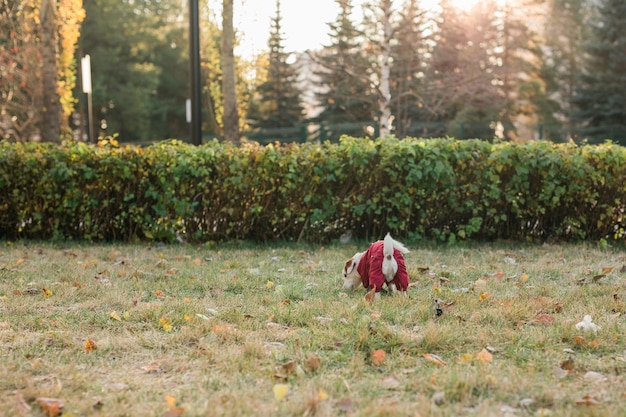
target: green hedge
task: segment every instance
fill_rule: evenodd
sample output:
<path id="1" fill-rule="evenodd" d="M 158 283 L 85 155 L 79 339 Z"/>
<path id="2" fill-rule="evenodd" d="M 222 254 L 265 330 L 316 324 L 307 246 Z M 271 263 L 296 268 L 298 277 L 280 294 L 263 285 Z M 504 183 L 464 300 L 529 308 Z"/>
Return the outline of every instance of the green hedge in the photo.
<path id="1" fill-rule="evenodd" d="M 345 137 L 338 144 L 268 145 L 247 144 L 240 147 L 212 142 L 196 148 L 173 140 L 148 147 L 115 147 L 105 143 L 101 146 L 0 143 L 0 236 L 6 239 L 148 240 L 172 241 L 181 236 L 190 241 L 218 241 L 236 239 L 263 241 L 281 239 L 321 242 L 336 238 L 349 228 L 357 238 L 374 239 L 389 231 L 400 239 L 433 238 L 439 240 L 472 239 L 557 240 L 623 240 L 625 233 L 626 177 L 626 148 L 611 144 L 581 146 L 543 142 L 522 143 L 493 143 L 479 140 L 427 139 L 361 139 Z"/>

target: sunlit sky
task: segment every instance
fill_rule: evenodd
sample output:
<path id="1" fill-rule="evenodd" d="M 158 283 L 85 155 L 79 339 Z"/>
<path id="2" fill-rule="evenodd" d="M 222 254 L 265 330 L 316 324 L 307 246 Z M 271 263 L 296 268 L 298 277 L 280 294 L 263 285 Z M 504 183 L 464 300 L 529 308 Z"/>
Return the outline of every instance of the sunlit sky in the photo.
<path id="1" fill-rule="evenodd" d="M 285 51 L 290 52 L 300 52 L 309 49 L 318 49 L 329 42 L 328 33 L 329 29 L 327 23 L 332 22 L 336 19 L 339 10 L 335 0 L 281 0 L 281 8 L 283 32 L 285 40 Z M 239 34 L 240 45 L 235 52 L 239 55 L 249 57 L 258 53 L 267 48 L 270 30 L 271 20 L 275 15 L 276 9 L 276 0 L 235 0 L 234 9 L 234 25 Z M 361 6 L 366 0 L 353 0 L 352 3 L 355 14 L 360 15 Z M 459 7 L 465 7 L 480 0 L 452 0 Z M 439 0 L 422 0 L 422 7 L 433 9 Z M 396 0 L 396 4 L 400 4 L 402 0 Z M 216 4 L 221 8 L 221 0 Z M 209 4 L 217 2 L 215 0 L 211 0 Z"/>

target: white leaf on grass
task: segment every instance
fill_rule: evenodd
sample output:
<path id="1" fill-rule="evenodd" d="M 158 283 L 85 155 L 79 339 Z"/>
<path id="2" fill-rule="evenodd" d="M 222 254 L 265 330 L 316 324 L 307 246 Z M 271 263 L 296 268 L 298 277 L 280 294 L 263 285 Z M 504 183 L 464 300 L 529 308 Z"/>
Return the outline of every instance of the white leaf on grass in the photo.
<path id="1" fill-rule="evenodd" d="M 208 320 L 207 321 L 211 320 L 211 318 L 203 314 L 197 313 L 196 316 L 204 320 Z"/>
<path id="2" fill-rule="evenodd" d="M 601 329 L 601 327 L 592 322 L 592 317 L 589 315 L 585 315 L 582 321 L 576 324 L 576 329 L 581 330 L 588 331 L 592 331 L 596 332 Z"/>

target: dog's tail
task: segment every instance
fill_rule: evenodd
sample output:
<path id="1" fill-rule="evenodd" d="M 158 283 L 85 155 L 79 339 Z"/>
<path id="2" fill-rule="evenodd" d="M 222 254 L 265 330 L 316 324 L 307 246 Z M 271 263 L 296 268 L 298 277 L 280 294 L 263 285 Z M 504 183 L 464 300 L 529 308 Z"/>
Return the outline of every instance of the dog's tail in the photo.
<path id="1" fill-rule="evenodd" d="M 407 253 L 410 251 L 402 244 L 394 240 L 388 232 L 384 239 L 383 250 L 384 257 L 387 259 L 391 259 L 393 256 L 394 249 L 396 249 L 402 253 Z"/>

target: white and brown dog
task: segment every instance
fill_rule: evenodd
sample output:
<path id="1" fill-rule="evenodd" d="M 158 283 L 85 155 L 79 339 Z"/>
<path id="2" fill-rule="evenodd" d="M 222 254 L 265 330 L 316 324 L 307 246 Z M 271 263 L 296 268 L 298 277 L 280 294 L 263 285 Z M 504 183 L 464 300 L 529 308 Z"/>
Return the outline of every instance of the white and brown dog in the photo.
<path id="1" fill-rule="evenodd" d="M 375 296 L 379 296 L 384 284 L 393 292 L 400 291 L 405 293 L 409 285 L 409 279 L 403 255 L 409 252 L 402 243 L 395 241 L 388 232 L 383 241 L 378 241 L 371 244 L 367 251 L 357 253 L 351 258 L 346 261 L 343 271 L 344 289 L 349 290 L 358 288 L 361 284 L 368 290 L 375 289 Z"/>

